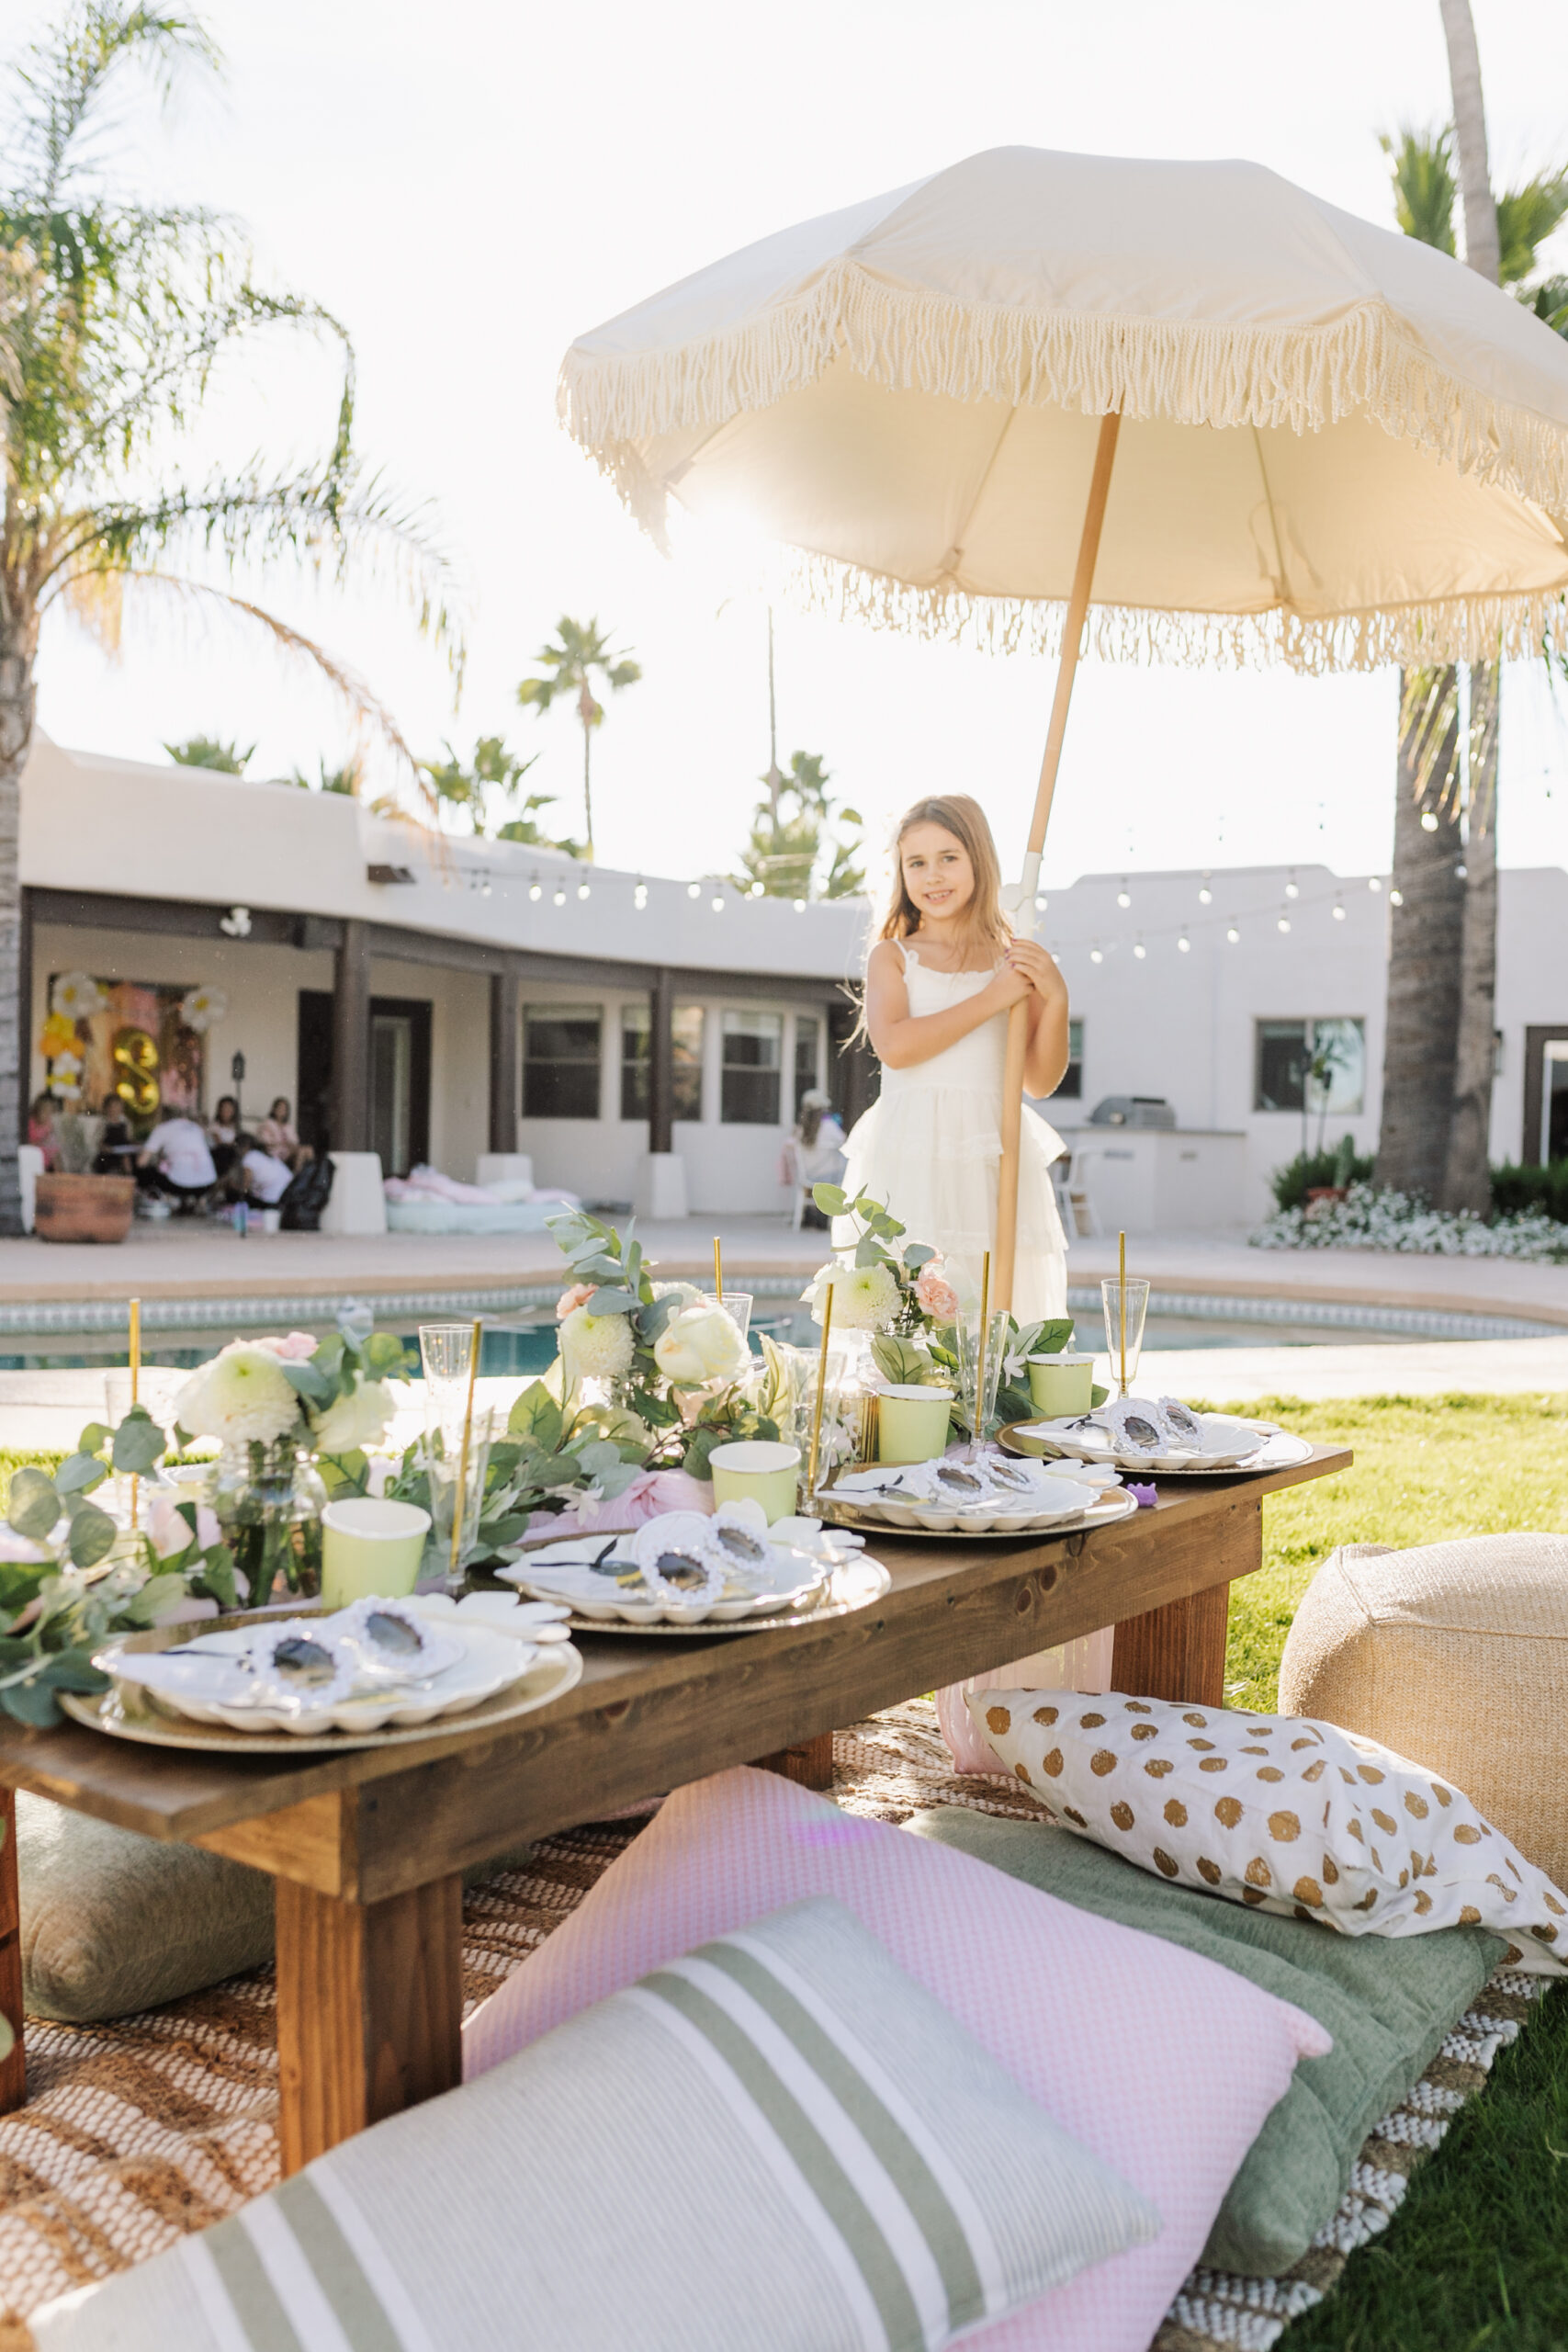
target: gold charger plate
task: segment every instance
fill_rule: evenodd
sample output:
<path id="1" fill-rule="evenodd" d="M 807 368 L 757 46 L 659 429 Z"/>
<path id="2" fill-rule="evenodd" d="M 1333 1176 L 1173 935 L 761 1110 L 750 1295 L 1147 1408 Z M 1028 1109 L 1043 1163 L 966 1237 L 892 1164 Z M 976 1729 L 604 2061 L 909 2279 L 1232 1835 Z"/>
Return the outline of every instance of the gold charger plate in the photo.
<path id="1" fill-rule="evenodd" d="M 441 1717 L 420 1726 L 357 1733 L 335 1732 L 304 1735 L 244 1733 L 201 1724 L 164 1710 L 152 1702 L 126 1706 L 115 1690 L 95 1695 L 59 1693 L 59 1703 L 73 1720 L 110 1736 L 145 1744 L 217 1754 L 247 1755 L 299 1755 L 428 1742 L 454 1732 L 496 1728 L 546 1706 L 572 1689 L 583 1675 L 583 1656 L 570 1642 L 551 1644 L 519 1679 L 468 1711 Z"/>
<path id="2" fill-rule="evenodd" d="M 662 1623 L 636 1624 L 610 1618 L 589 1617 L 573 1612 L 567 1621 L 573 1632 L 615 1637 L 694 1639 L 739 1635 L 823 1623 L 871 1606 L 891 1589 L 891 1573 L 878 1562 L 860 1554 L 833 1571 L 828 1581 L 828 1597 L 810 1609 L 780 1611 L 746 1619 L 681 1625 Z M 882 1533 L 894 1532 L 884 1522 Z"/>
<path id="3" fill-rule="evenodd" d="M 915 1524 L 894 1523 L 864 1506 L 837 1499 L 830 1489 L 814 1498 L 813 1511 L 830 1523 L 841 1524 L 875 1533 L 884 1540 L 907 1538 L 951 1543 L 990 1542 L 1017 1544 L 1044 1540 L 1118 1523 L 1139 1508 L 1134 1498 L 1123 1488 L 1107 1490 L 1102 1505 L 1090 1506 L 1066 1519 L 1038 1527 L 1005 1530 L 931 1529 Z"/>

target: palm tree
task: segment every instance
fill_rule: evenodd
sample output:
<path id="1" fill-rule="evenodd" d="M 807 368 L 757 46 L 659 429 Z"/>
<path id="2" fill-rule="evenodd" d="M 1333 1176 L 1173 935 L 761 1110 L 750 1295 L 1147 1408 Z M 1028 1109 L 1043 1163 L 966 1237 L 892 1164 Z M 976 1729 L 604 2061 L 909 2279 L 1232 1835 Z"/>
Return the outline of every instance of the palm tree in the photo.
<path id="1" fill-rule="evenodd" d="M 737 877 L 741 888 L 760 889 L 758 895 L 803 899 L 810 896 L 829 825 L 862 825 L 858 810 L 831 802 L 828 788 L 830 778 L 821 755 L 797 751 L 792 753 L 788 774 L 779 772 L 775 757 L 761 779 L 765 796 L 757 805 L 747 848 L 740 859 L 745 878 Z M 830 858 L 817 894 L 826 899 L 856 896 L 864 887 L 864 872 L 854 863 L 863 844 L 857 832 L 829 840 Z"/>
<path id="2" fill-rule="evenodd" d="M 1500 671 L 1496 663 L 1471 666 L 1468 727 L 1461 743 L 1458 672 L 1451 669 L 1403 676 L 1393 880 L 1397 896 L 1391 935 L 1382 1118 L 1377 1160 L 1377 1181 L 1483 1214 L 1490 1204 L 1488 1145 L 1494 1059 L 1496 916 L 1495 834 Z M 1393 160 L 1396 217 L 1404 232 L 1453 254 L 1455 202 L 1463 185 L 1466 259 L 1562 332 L 1568 328 L 1568 283 L 1551 278 L 1529 288 L 1539 248 L 1568 213 L 1568 172 L 1542 173 L 1494 198 L 1487 176 L 1479 69 L 1467 0 L 1442 0 L 1456 108 L 1456 128 L 1424 133 L 1407 129 L 1382 143 Z"/>
<path id="3" fill-rule="evenodd" d="M 536 660 L 544 674 L 527 678 L 517 688 L 518 702 L 542 715 L 558 695 L 575 695 L 583 738 L 583 787 L 587 862 L 592 862 L 594 854 L 591 781 L 591 747 L 592 731 L 602 724 L 605 712 L 592 691 L 596 676 L 608 691 L 618 691 L 641 680 L 640 664 L 626 656 L 615 656 L 595 618 L 583 625 L 563 615 L 558 624 L 558 641 L 544 646 Z"/>
<path id="4" fill-rule="evenodd" d="M 16 1160 L 19 1101 L 31 1042 L 18 1029 L 21 924 L 17 862 L 20 781 L 35 723 L 35 662 L 44 616 L 65 608 L 114 646 L 128 583 L 237 614 L 319 666 L 362 716 L 373 715 L 412 774 L 414 764 L 388 717 L 325 650 L 243 596 L 164 567 L 186 552 L 240 561 L 288 554 L 340 576 L 361 551 L 390 550 L 423 627 L 450 645 L 456 642 L 441 601 L 443 567 L 374 479 L 365 479 L 353 447 L 353 351 L 339 323 L 305 298 L 259 288 L 236 225 L 199 209 L 143 206 L 107 188 L 102 168 L 114 95 L 138 65 L 166 96 L 182 67 L 217 65 L 216 52 L 198 17 L 130 0 L 78 0 L 11 69 L 12 119 L 0 143 L 8 186 L 0 187 L 0 424 L 6 469 L 0 534 L 0 1232 L 21 1229 Z M 320 461 L 299 471 L 270 469 L 259 459 L 196 482 L 168 469 L 168 449 L 199 413 L 215 370 L 246 339 L 283 328 L 328 338 L 343 354 L 334 431 Z"/>
<path id="5" fill-rule="evenodd" d="M 197 735 L 177 743 L 164 742 L 164 748 L 174 763 L 241 776 L 256 748 L 255 743 L 242 752 L 236 741 L 227 741 L 203 735 Z"/>
<path id="6" fill-rule="evenodd" d="M 552 840 L 540 829 L 536 811 L 551 803 L 556 796 L 533 792 L 519 801 L 523 780 L 541 754 L 526 760 L 510 752 L 500 736 L 478 739 L 471 759 L 466 766 L 448 742 L 443 746 L 446 755 L 443 761 L 421 763 L 442 811 L 448 808 L 467 815 L 471 831 L 477 838 L 485 836 L 492 797 L 514 813 L 499 826 L 494 838 L 564 850 L 570 855 L 579 855 L 579 843 Z"/>

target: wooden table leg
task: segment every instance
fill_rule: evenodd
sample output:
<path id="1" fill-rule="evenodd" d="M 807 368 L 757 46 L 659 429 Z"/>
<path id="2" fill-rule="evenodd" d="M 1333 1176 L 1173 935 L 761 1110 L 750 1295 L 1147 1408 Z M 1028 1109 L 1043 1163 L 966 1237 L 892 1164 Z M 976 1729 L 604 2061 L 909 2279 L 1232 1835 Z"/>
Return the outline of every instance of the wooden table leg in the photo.
<path id="1" fill-rule="evenodd" d="M 19 1933 L 19 1894 L 16 1833 L 16 1791 L 6 1788 L 0 1798 L 0 2010 L 15 2037 L 10 2050 L 0 2063 L 0 2114 L 22 2106 L 27 2097 L 23 2023 L 23 1976 Z"/>
<path id="2" fill-rule="evenodd" d="M 1214 1566 L 1222 1580 L 1190 1597 L 1121 1622 L 1115 1626 L 1111 1688 L 1129 1694 L 1221 1708 L 1224 1704 L 1229 1582 L 1259 1567 L 1262 1556 L 1261 1499 L 1241 1505 L 1216 1530 Z"/>
<path id="3" fill-rule="evenodd" d="M 457 2086 L 461 2077 L 461 1879 L 456 1873 L 367 1905 L 323 1894 L 285 1879 L 276 1881 L 278 2041 L 282 2168 L 287 2177 L 368 2124 Z"/>
<path id="4" fill-rule="evenodd" d="M 757 1768 L 773 1771 L 797 1784 L 818 1791 L 829 1791 L 834 1783 L 833 1735 L 829 1732 L 755 1760 Z"/>

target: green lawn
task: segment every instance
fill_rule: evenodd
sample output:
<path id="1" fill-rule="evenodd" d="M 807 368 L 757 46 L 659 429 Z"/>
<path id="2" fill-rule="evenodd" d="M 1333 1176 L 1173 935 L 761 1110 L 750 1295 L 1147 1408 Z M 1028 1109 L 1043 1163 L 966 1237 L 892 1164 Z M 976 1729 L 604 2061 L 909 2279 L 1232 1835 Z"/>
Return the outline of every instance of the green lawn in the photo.
<path id="1" fill-rule="evenodd" d="M 1395 2222 L 1382 2238 L 1354 2256 L 1333 2296 L 1287 2331 L 1281 2352 L 1558 2352 L 1568 2344 L 1568 1986 L 1552 1992 L 1523 2038 L 1499 2058 L 1485 2093 L 1464 2108 L 1437 2155 L 1419 2172 Z M 1228 1659 L 1231 1703 L 1273 1708 L 1280 1658 L 1294 1609 L 1318 1564 L 1339 1543 L 1363 1541 L 1408 1545 L 1475 1532 L 1568 1530 L 1568 1398 L 1454 1396 L 1429 1399 L 1372 1398 L 1328 1405 L 1274 1398 L 1256 1408 L 1292 1429 L 1355 1449 L 1353 1470 L 1271 1498 L 1264 1507 L 1266 1568 L 1233 1589 Z M 0 1454 L 0 1480 L 24 1457 Z"/>
<path id="2" fill-rule="evenodd" d="M 1395 2222 L 1382 2239 L 1356 2254 L 1329 2300 L 1287 2330 L 1280 2352 L 1561 2352 L 1568 2341 L 1568 1987 L 1552 1991 L 1520 2040 L 1498 2058 L 1485 2093 L 1464 2108 L 1435 2156 L 1419 2170 Z M 1280 1659 L 1294 1609 L 1319 1563 L 1338 1543 L 1376 1541 L 1404 1546 L 1475 1532 L 1568 1530 L 1568 1398 L 1454 1396 L 1430 1399 L 1375 1398 L 1329 1404 L 1277 1398 L 1249 1408 L 1318 1440 L 1341 1442 L 1355 1449 L 1353 1470 L 1271 1498 L 1264 1504 L 1265 1569 L 1233 1588 L 1228 1653 L 1230 1703 L 1273 1708 Z"/>

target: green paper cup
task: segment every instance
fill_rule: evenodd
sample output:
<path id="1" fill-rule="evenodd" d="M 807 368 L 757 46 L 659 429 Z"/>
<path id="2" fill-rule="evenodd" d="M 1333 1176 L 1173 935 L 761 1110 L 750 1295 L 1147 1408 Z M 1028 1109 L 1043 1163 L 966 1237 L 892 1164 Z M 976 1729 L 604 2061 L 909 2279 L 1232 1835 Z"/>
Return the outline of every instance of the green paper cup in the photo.
<path id="1" fill-rule="evenodd" d="M 749 1499 L 761 1503 L 769 1523 L 795 1515 L 802 1453 L 797 1447 L 770 1441 L 739 1441 L 716 1447 L 709 1457 L 716 1505 Z"/>
<path id="2" fill-rule="evenodd" d="M 420 1507 L 398 1501 L 370 1498 L 351 1498 L 330 1503 L 322 1512 L 323 1547 L 321 1598 L 325 1610 L 341 1608 L 362 1597 L 395 1598 L 410 1596 L 415 1589 L 431 1521 L 429 1514 Z"/>
<path id="3" fill-rule="evenodd" d="M 1028 1361 L 1029 1384 L 1032 1404 L 1042 1419 L 1058 1419 L 1088 1412 L 1091 1407 L 1094 1357 L 1089 1354 L 1050 1353 L 1031 1356 Z"/>
<path id="4" fill-rule="evenodd" d="M 892 1385 L 878 1391 L 878 1460 L 885 1464 L 907 1464 L 934 1460 L 943 1454 L 948 1440 L 953 1392 L 922 1385 Z"/>

